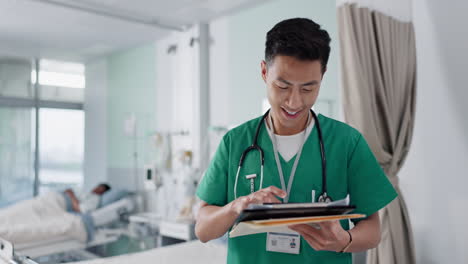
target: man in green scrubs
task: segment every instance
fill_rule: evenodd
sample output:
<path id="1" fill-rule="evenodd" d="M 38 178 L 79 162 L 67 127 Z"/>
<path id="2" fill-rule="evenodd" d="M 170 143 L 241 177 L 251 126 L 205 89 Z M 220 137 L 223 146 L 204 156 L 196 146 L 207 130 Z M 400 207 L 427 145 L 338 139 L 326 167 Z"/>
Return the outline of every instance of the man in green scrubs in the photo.
<path id="1" fill-rule="evenodd" d="M 267 34 L 266 40 L 265 59 L 261 64 L 261 72 L 266 85 L 271 110 L 263 122 L 261 116 L 230 130 L 223 138 L 213 159 L 197 190 L 197 196 L 202 200 L 196 224 L 196 233 L 199 239 L 204 242 L 220 237 L 230 229 L 242 210 L 252 203 L 309 202 L 316 201 L 322 193 L 322 163 L 316 124 L 311 116 L 310 111 L 318 96 L 330 52 L 330 39 L 328 33 L 317 24 L 309 19 L 296 18 L 282 21 L 273 27 Z M 327 193 L 334 200 L 344 199 L 349 193 L 351 204 L 356 206 L 355 212 L 367 215 L 364 219 L 354 220 L 355 227 L 350 230 L 349 221 L 320 222 L 319 227 L 302 224 L 289 227 L 294 234 L 264 233 L 230 238 L 228 244 L 228 263 L 352 263 L 351 252 L 357 252 L 376 247 L 380 240 L 379 210 L 393 200 L 397 194 L 376 160 L 362 135 L 350 126 L 319 114 L 318 121 L 321 127 L 327 162 Z M 260 155 L 258 151 L 249 152 L 237 177 L 238 164 L 243 151 L 251 145 L 259 124 L 261 125 L 257 143 L 263 150 L 265 155 L 264 178 L 260 179 Z M 291 239 L 285 245 L 291 247 L 286 251 L 276 242 L 282 239 Z M 252 192 L 252 176 L 255 186 Z"/>

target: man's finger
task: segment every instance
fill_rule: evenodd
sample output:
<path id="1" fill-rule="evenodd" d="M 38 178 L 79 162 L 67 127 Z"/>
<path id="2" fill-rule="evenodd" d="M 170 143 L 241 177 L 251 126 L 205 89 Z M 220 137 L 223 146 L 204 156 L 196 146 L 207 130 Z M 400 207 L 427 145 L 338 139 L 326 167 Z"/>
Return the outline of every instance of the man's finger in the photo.
<path id="1" fill-rule="evenodd" d="M 265 199 L 264 203 L 281 203 L 281 201 L 277 199 L 275 195 L 273 195 L 270 193 Z"/>
<path id="2" fill-rule="evenodd" d="M 322 243 L 315 237 L 306 233 L 300 233 L 303 238 L 308 242 L 311 247 L 318 251 L 323 250 L 323 243 Z"/>
<path id="3" fill-rule="evenodd" d="M 271 193 L 272 193 L 277 196 L 282 198 L 286 197 L 286 192 L 274 186 L 270 186 L 266 188 L 265 189 L 265 190 Z"/>
<path id="4" fill-rule="evenodd" d="M 333 220 L 335 221 L 329 221 L 319 222 L 318 225 L 319 225 L 321 229 L 333 229 L 331 228 L 335 225 L 340 223 L 339 222 L 338 220 Z"/>
<path id="5" fill-rule="evenodd" d="M 280 203 L 282 202 L 278 200 L 275 195 L 272 194 L 267 192 L 259 192 L 261 193 L 256 193 L 251 196 L 251 198 L 252 202 L 259 203 L 259 204 L 264 203 Z"/>
<path id="6" fill-rule="evenodd" d="M 287 226 L 291 229 L 299 233 L 303 234 L 307 234 L 313 237 L 315 237 L 319 238 L 323 236 L 323 234 L 322 230 L 318 229 L 307 224 L 297 224 L 299 225 L 295 225 Z"/>
<path id="7" fill-rule="evenodd" d="M 256 193 L 254 193 L 250 194 L 248 197 L 247 195 L 248 199 L 248 204 L 253 203 L 255 203 L 258 204 L 263 202 L 259 199 L 258 198 L 255 194 Z"/>

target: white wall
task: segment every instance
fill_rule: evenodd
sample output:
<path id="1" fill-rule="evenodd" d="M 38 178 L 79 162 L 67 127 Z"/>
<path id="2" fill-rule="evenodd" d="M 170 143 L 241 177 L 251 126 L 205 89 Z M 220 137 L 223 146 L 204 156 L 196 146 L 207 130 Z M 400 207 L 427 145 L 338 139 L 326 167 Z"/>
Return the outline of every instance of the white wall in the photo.
<path id="1" fill-rule="evenodd" d="M 468 1 L 413 0 L 413 18 L 416 34 L 417 58 L 418 68 L 417 85 L 416 124 L 413 137 L 413 141 L 408 158 L 400 174 L 401 186 L 407 202 L 414 231 L 418 263 L 468 263 L 468 251 L 466 247 L 468 240 L 468 230 L 465 223 L 468 219 L 468 118 L 465 113 L 468 98 L 466 65 L 468 60 L 468 41 L 466 13 L 468 9 Z"/>
<path id="2" fill-rule="evenodd" d="M 322 83 L 319 98 L 314 108 L 322 113 L 337 118 L 338 114 L 338 93 L 339 89 L 338 65 L 339 51 L 335 2 L 331 1 L 309 0 L 295 0 L 293 5 L 290 0 L 272 0 L 248 9 L 237 12 L 214 20 L 210 22 L 210 33 L 212 40 L 210 48 L 210 126 L 225 126 L 230 127 L 238 125 L 262 114 L 262 103 L 266 96 L 266 87 L 261 77 L 260 64 L 264 56 L 265 42 L 266 33 L 277 23 L 285 19 L 297 17 L 305 17 L 314 20 L 327 30 L 332 39 L 331 46 L 332 51 L 329 60 L 327 72 Z M 334 102 L 331 108 L 327 106 L 325 100 Z"/>
<path id="3" fill-rule="evenodd" d="M 225 16 L 210 23 L 210 33 L 212 40 L 210 47 L 210 123 L 211 125 L 228 127 L 226 126 L 230 125 L 229 115 L 229 85 L 226 84 L 226 80 L 228 80 L 230 71 L 229 64 L 229 58 L 228 23 L 228 17 Z"/>
<path id="4" fill-rule="evenodd" d="M 107 177 L 107 89 L 107 61 L 102 59 L 86 64 L 86 84 L 84 105 L 85 117 L 85 128 L 84 183 L 84 189 L 88 190 L 100 182 L 106 181 Z"/>
<path id="5" fill-rule="evenodd" d="M 190 44 L 192 38 L 198 39 L 198 27 L 194 26 L 189 30 L 185 32 L 174 32 L 167 37 L 158 41 L 156 47 L 156 122 L 156 128 L 158 132 L 171 133 L 189 132 L 189 135 L 173 136 L 172 144 L 173 151 L 178 152 L 182 150 L 190 150 L 194 151 L 194 166 L 199 166 L 199 138 L 197 129 L 200 118 L 200 111 L 196 109 L 199 105 L 199 95 L 195 93 L 199 91 L 199 58 L 198 41 L 195 41 L 191 47 Z M 178 47 L 173 52 L 168 53 L 169 47 Z"/>

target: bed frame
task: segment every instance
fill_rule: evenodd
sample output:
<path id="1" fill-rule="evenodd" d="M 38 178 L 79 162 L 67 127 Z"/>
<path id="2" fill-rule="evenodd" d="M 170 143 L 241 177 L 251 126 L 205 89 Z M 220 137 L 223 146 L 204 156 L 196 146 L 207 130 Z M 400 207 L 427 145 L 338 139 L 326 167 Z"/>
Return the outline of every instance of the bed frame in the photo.
<path id="1" fill-rule="evenodd" d="M 126 230 L 120 229 L 98 229 L 95 234 L 95 238 L 91 241 L 84 243 L 75 239 L 71 239 L 66 237 L 57 238 L 48 240 L 43 240 L 39 242 L 35 242 L 20 244 L 16 244 L 16 251 L 24 255 L 29 257 L 34 258 L 66 252 L 70 251 L 83 250 L 90 247 L 111 243 L 119 239 L 120 236 L 126 232 Z"/>
<path id="2" fill-rule="evenodd" d="M 15 254 L 15 252 L 13 246 L 10 242 L 0 238 L 0 264 L 38 264 L 35 262 L 27 257 L 23 257 Z"/>

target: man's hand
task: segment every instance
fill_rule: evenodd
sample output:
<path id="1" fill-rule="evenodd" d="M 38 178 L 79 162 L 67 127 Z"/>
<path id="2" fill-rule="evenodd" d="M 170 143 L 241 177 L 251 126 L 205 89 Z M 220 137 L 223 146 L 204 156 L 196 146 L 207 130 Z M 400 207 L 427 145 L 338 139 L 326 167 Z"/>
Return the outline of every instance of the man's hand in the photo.
<path id="1" fill-rule="evenodd" d="M 311 247 L 318 251 L 330 251 L 339 252 L 349 243 L 350 239 L 349 235 L 342 227 L 339 221 L 338 220 L 332 221 L 318 223 L 315 227 L 307 224 L 291 225 L 289 228 L 299 233 L 308 243 Z"/>
<path id="2" fill-rule="evenodd" d="M 286 196 L 286 192 L 274 186 L 271 186 L 260 190 L 249 195 L 240 197 L 233 201 L 231 209 L 238 215 L 246 208 L 247 208 L 249 204 L 277 203 L 282 203 L 277 197 L 283 198 Z"/>
<path id="3" fill-rule="evenodd" d="M 78 200 L 74 199 L 76 200 L 72 200 L 72 209 L 76 212 L 80 213 L 81 212 Z"/>
<path id="4" fill-rule="evenodd" d="M 198 214 L 195 228 L 195 232 L 200 241 L 205 242 L 219 237 L 226 233 L 233 224 L 239 215 L 249 204 L 256 203 L 280 203 L 277 197 L 285 197 L 287 193 L 276 187 L 270 186 L 249 195 L 241 197 L 222 207 L 211 205 L 205 202 L 201 202 Z"/>
<path id="5" fill-rule="evenodd" d="M 69 196 L 71 200 L 72 206 L 73 211 L 78 212 L 78 213 L 81 212 L 79 204 L 79 201 L 75 195 L 73 191 L 74 190 L 68 189 L 63 192 Z"/>

